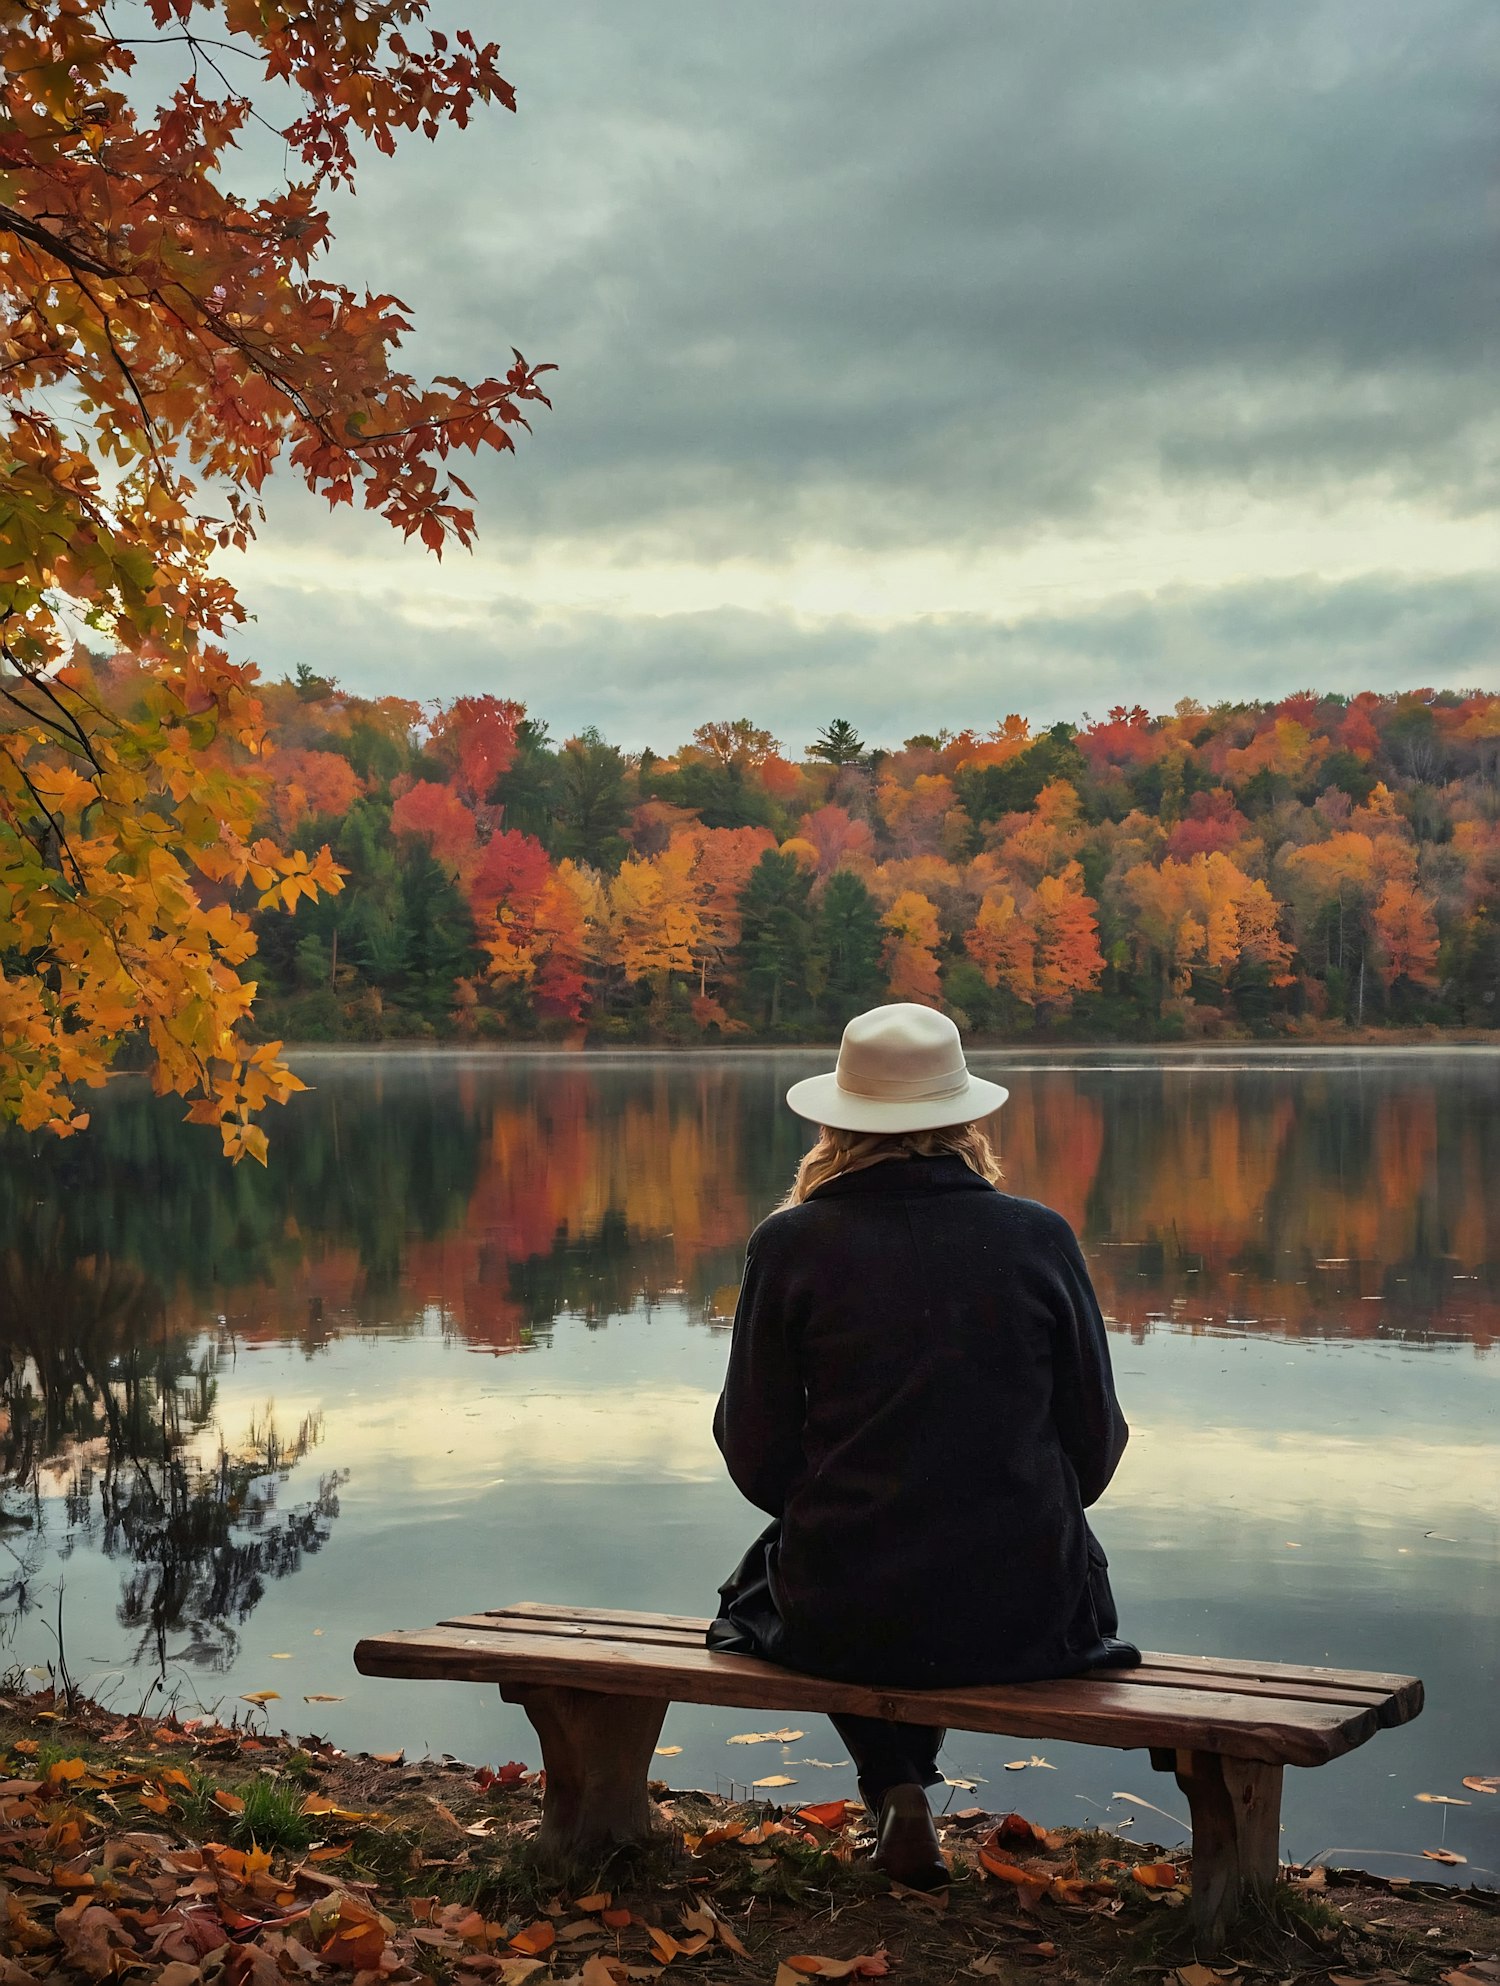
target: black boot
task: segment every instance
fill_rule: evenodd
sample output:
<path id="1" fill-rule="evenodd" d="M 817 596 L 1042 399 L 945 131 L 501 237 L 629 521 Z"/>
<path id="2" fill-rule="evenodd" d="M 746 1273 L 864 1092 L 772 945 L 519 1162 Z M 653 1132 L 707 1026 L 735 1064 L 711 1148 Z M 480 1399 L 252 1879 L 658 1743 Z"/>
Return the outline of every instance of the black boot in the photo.
<path id="1" fill-rule="evenodd" d="M 915 1784 L 900 1784 L 888 1789 L 880 1805 L 873 1862 L 896 1882 L 913 1889 L 934 1890 L 948 1885 L 950 1877 L 923 1786 Z"/>

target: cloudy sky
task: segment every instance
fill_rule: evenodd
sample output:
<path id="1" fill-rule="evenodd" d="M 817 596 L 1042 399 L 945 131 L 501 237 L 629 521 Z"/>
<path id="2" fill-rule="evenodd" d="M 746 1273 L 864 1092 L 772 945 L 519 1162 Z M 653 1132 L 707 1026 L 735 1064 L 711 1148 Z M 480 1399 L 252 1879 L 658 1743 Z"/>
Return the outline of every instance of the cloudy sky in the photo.
<path id="1" fill-rule="evenodd" d="M 357 200 L 338 206 L 338 275 L 396 290 L 419 311 L 413 368 L 480 377 L 520 350 L 557 364 L 553 400 L 516 456 L 480 466 L 480 550 L 436 562 L 365 515 L 333 517 L 283 486 L 262 542 L 236 576 L 259 619 L 252 648 L 270 675 L 305 661 L 362 691 L 434 696 L 484 689 L 521 698 L 561 736 L 591 721 L 621 743 L 669 749 L 705 718 L 750 714 L 798 749 L 834 714 L 889 744 L 916 730 L 1101 713 L 1112 704 L 1431 684 L 1500 687 L 1494 113 L 1500 98 L 1500 13 L 1486 0 L 846 0 L 631 0 L 441 0 L 439 17 L 498 37 L 521 110 L 370 167 Z"/>

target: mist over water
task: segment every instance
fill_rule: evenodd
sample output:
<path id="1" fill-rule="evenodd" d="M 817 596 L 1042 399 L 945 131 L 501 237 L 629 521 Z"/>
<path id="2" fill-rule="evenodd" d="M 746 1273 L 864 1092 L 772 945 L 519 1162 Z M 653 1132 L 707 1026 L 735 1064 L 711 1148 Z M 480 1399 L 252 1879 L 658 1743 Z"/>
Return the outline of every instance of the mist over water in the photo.
<path id="1" fill-rule="evenodd" d="M 812 1052 L 664 1056 L 389 1052 L 297 1057 L 312 1090 L 274 1118 L 271 1168 L 229 1170 L 176 1106 L 122 1081 L 96 1105 L 95 1129 L 68 1144 L 0 1137 L 0 1665 L 55 1662 L 58 1603 L 73 1677 L 123 1708 L 173 1699 L 185 1714 L 271 1688 L 270 1720 L 350 1746 L 534 1759 L 530 1727 L 490 1689 L 361 1680 L 349 1659 L 359 1634 L 522 1598 L 703 1612 L 758 1521 L 723 1477 L 709 1430 L 746 1234 L 784 1191 L 804 1134 L 779 1101 L 786 1084 L 828 1059 Z M 1500 1772 L 1500 1468 L 1495 1455 L 1500 1390 L 1500 1057 L 1480 1052 L 1148 1056 L 1116 1052 L 1044 1063 L 1025 1053 L 973 1057 L 1013 1091 L 995 1126 L 1011 1189 L 1058 1206 L 1081 1232 L 1108 1320 L 1133 1443 L 1097 1516 L 1128 1633 L 1148 1647 L 1416 1672 L 1429 1686 L 1424 1716 L 1327 1768 L 1288 1774 L 1283 1851 L 1428 1876 L 1443 1829 L 1476 1881 L 1500 1871 L 1500 1800 L 1463 1790 L 1462 1776 Z M 944 1760 L 958 1805 L 1013 1806 L 1054 1823 L 1099 1819 L 1171 1842 L 1183 1802 L 1144 1756 L 953 1733 Z M 668 1716 L 671 1782 L 710 1785 L 786 1771 L 803 1799 L 853 1791 L 830 1728 L 816 1717 L 792 1746 L 725 1747 L 755 1716 L 681 1705 Z M 933 1457 L 961 1498 L 968 1456 Z M 1416 1803 L 1423 1790 L 1471 1800 L 1462 1809 Z"/>

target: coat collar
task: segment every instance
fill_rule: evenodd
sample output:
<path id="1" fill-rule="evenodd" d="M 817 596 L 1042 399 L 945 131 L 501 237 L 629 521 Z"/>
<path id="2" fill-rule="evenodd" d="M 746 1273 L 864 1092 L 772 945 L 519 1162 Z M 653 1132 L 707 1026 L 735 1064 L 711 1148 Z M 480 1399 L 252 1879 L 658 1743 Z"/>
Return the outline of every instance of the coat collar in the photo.
<path id="1" fill-rule="evenodd" d="M 855 1171 L 839 1174 L 816 1189 L 809 1197 L 819 1199 L 858 1195 L 916 1195 L 924 1193 L 974 1190 L 989 1191 L 995 1190 L 957 1155 L 945 1154 L 929 1158 L 889 1159 Z"/>

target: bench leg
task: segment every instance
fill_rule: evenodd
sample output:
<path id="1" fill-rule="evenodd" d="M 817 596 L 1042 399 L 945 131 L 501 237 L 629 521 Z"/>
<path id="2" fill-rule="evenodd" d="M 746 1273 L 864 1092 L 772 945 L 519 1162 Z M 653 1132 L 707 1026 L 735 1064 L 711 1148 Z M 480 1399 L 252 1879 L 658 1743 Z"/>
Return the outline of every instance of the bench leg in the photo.
<path id="1" fill-rule="evenodd" d="M 562 1870 L 593 1862 L 616 1847 L 649 1842 L 659 1826 L 647 1789 L 650 1763 L 668 1707 L 667 1700 L 608 1695 L 561 1686 L 501 1692 L 524 1709 L 540 1739 L 545 1778 L 542 1821 L 533 1848 L 543 1866 Z"/>
<path id="2" fill-rule="evenodd" d="M 1219 1950 L 1229 1929 L 1251 1894 L 1270 1895 L 1278 1872 L 1282 1768 L 1207 1752 L 1153 1753 L 1153 1763 L 1172 1770 L 1188 1800 L 1192 1830 L 1192 1888 L 1190 1911 L 1198 1952 L 1209 1956 Z"/>

